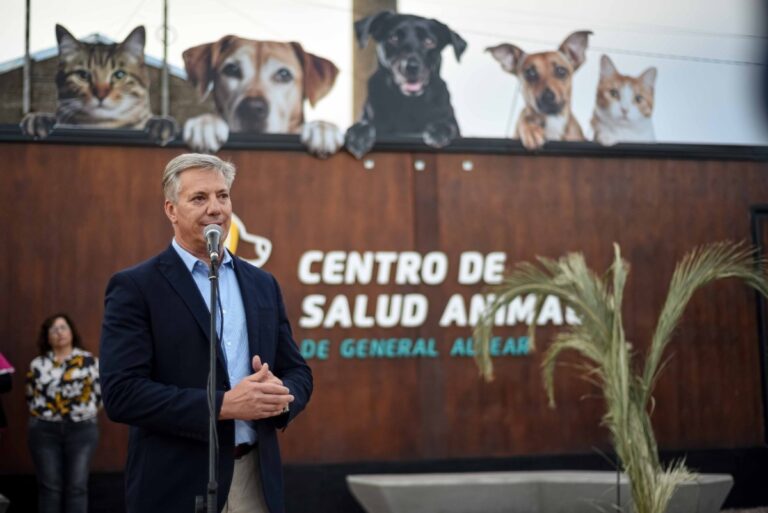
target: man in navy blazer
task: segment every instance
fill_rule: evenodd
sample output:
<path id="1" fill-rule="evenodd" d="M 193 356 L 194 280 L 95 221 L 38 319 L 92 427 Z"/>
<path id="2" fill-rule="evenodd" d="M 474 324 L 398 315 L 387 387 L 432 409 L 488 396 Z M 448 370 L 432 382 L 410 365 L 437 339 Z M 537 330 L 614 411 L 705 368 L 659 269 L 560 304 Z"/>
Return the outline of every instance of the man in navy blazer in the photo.
<path id="1" fill-rule="evenodd" d="M 114 275 L 107 286 L 100 352 L 100 370 L 105 410 L 112 420 L 131 425 L 126 470 L 126 501 L 128 513 L 193 512 L 195 495 L 205 495 L 208 481 L 208 410 L 206 390 L 209 362 L 209 305 L 207 271 L 210 260 L 202 232 L 205 225 L 216 224 L 229 234 L 232 210 L 229 192 L 236 172 L 233 165 L 210 155 L 184 154 L 170 161 L 163 176 L 165 211 L 175 231 L 172 246 L 150 260 Z M 276 433 L 305 408 L 312 391 L 312 373 L 294 342 L 278 284 L 273 276 L 225 252 L 219 267 L 220 296 L 224 313 L 219 320 L 221 344 L 218 348 L 215 402 L 220 453 L 218 464 L 218 511 L 279 513 L 284 511 L 282 469 Z"/>

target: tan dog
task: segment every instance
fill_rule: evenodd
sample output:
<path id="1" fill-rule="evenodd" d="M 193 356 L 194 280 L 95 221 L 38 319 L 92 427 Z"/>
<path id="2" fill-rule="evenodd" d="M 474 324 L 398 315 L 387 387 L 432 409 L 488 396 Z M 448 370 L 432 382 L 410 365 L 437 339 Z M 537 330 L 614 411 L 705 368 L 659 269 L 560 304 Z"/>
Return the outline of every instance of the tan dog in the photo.
<path id="1" fill-rule="evenodd" d="M 571 94 L 573 73 L 585 62 L 589 31 L 578 31 L 567 37 L 558 50 L 529 54 L 512 44 L 502 44 L 487 49 L 500 64 L 504 70 L 518 77 L 521 82 L 523 95 L 526 105 L 519 118 L 516 129 L 516 137 L 521 139 L 524 146 L 529 149 L 540 149 L 547 140 L 581 141 L 585 140 L 581 127 L 571 112 Z"/>
<path id="2" fill-rule="evenodd" d="M 304 51 L 301 44 L 251 40 L 229 35 L 217 41 L 186 49 L 182 54 L 189 81 L 196 87 L 203 98 L 212 92 L 218 115 L 206 114 L 188 120 L 184 127 L 184 139 L 190 147 L 198 151 L 215 152 L 229 138 L 229 132 L 266 133 L 300 133 L 302 140 L 313 154 L 324 157 L 334 153 L 343 145 L 344 135 L 334 124 L 320 121 L 304 124 L 303 99 L 308 99 L 312 107 L 331 90 L 339 70 L 331 61 Z"/>

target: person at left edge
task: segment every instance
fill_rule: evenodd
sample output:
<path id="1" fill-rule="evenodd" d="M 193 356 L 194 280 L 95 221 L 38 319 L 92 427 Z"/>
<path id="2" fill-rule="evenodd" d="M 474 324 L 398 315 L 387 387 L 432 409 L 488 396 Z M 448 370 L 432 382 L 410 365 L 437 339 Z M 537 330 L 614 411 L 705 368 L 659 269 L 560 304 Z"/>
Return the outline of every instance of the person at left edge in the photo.
<path id="1" fill-rule="evenodd" d="M 98 443 L 97 413 L 101 402 L 98 361 L 94 355 L 83 349 L 80 335 L 71 317 L 63 313 L 48 316 L 41 324 L 38 339 L 39 356 L 33 359 L 27 374 L 26 393 L 30 415 L 28 427 L 28 444 L 34 463 L 38 486 L 38 513 L 86 513 L 88 509 L 88 486 L 90 461 Z"/>
<path id="2" fill-rule="evenodd" d="M 0 351 L 0 394 L 6 393 L 11 391 L 13 386 L 12 377 L 15 370 Z M 7 421 L 3 407 L 0 401 L 0 440 L 2 439 L 3 433 L 7 426 Z"/>
<path id="3" fill-rule="evenodd" d="M 206 271 L 210 262 L 203 236 L 204 226 L 217 223 L 228 234 L 232 215 L 230 192 L 235 173 L 234 166 L 212 155 L 184 154 L 170 160 L 162 176 L 166 212 L 175 236 L 167 250 L 145 262 L 114 275 L 107 286 L 100 352 L 104 407 L 110 419 L 130 425 L 128 456 L 125 472 L 127 513 L 187 513 L 194 510 L 195 495 L 205 496 L 208 479 L 208 411 L 206 389 L 209 361 L 209 282 Z M 294 342 L 277 281 L 269 274 L 224 251 L 219 269 L 220 295 L 224 314 L 216 323 L 220 327 L 215 405 L 220 453 L 218 464 L 218 511 L 280 513 L 285 511 L 282 472 L 276 429 L 284 428 L 306 406 L 312 391 L 312 374 Z"/>

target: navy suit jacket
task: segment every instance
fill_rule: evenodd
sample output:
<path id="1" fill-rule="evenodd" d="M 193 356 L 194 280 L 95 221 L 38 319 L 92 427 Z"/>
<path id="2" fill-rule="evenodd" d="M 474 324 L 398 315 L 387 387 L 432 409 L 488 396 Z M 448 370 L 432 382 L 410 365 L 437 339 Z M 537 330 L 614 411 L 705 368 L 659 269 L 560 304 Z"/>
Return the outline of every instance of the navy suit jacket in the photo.
<path id="1" fill-rule="evenodd" d="M 192 277 L 173 247 L 169 247 L 165 252 L 143 263 L 114 275 L 107 286 L 100 349 L 100 372 L 105 410 L 111 420 L 131 425 L 126 470 L 126 509 L 130 513 L 188 513 L 194 510 L 195 495 L 205 495 L 208 479 L 208 413 L 206 387 L 209 363 L 209 311 Z M 312 391 L 312 373 L 294 342 L 278 284 L 271 275 L 235 257 L 234 266 L 245 308 L 250 356 L 258 354 L 295 397 L 289 412 L 280 416 L 252 422 L 258 436 L 259 457 L 265 499 L 271 513 L 284 512 L 282 469 L 276 432 L 305 408 Z M 229 491 L 233 472 L 234 420 L 224 420 L 217 423 L 220 452 L 218 466 L 218 507 L 222 509 Z M 223 356 L 219 346 L 217 374 L 216 412 L 221 410 L 224 392 L 230 388 Z"/>

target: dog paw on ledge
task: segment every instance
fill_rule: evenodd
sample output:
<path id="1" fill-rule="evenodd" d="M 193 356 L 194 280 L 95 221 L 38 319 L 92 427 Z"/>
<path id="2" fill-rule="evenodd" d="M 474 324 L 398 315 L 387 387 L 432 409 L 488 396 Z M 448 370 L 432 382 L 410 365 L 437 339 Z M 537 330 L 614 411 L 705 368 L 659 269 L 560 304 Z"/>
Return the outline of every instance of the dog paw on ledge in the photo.
<path id="1" fill-rule="evenodd" d="M 183 138 L 186 144 L 193 150 L 197 152 L 208 153 L 215 153 L 229 139 L 229 126 L 223 119 L 216 115 L 212 114 L 204 114 L 187 120 L 184 125 Z"/>
<path id="2" fill-rule="evenodd" d="M 300 140 L 307 148 L 310 153 L 319 158 L 324 159 L 338 152 L 344 144 L 345 137 L 343 132 L 333 123 L 325 121 L 312 121 L 303 124 L 300 134 Z"/>
<path id="3" fill-rule="evenodd" d="M 423 134 L 423 139 L 426 145 L 436 148 L 441 148 L 447 146 L 453 140 L 459 136 L 459 132 L 456 123 L 452 122 L 438 121 L 440 122 L 432 122 L 428 123 L 426 129 Z"/>
<path id="4" fill-rule="evenodd" d="M 359 160 L 371 150 L 376 140 L 376 130 L 374 126 L 366 122 L 359 122 L 352 125 L 346 132 L 345 141 L 345 145 L 348 151 Z"/>
<path id="5" fill-rule="evenodd" d="M 532 151 L 537 150 L 542 148 L 547 141 L 544 127 L 534 123 L 524 124 L 522 122 L 519 128 L 519 138 L 525 148 Z"/>

